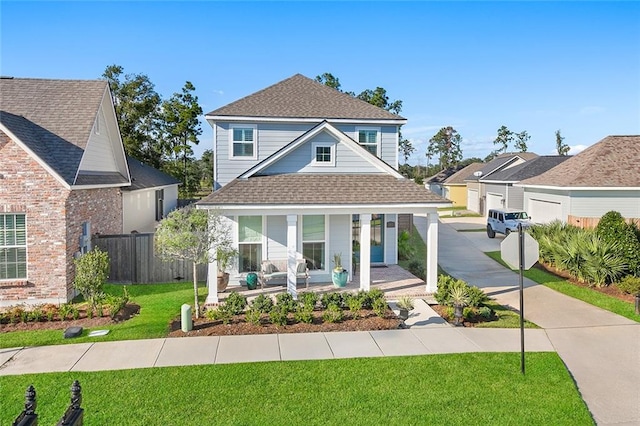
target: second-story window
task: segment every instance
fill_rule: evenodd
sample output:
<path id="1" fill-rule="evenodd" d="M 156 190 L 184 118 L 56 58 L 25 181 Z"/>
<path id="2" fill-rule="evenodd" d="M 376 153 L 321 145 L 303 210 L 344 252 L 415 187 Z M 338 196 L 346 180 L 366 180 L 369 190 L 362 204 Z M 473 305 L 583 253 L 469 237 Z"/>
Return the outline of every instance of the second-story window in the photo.
<path id="1" fill-rule="evenodd" d="M 379 129 L 375 128 L 356 128 L 356 134 L 358 143 L 374 155 L 378 156 L 379 135 L 380 133 Z"/>
<path id="2" fill-rule="evenodd" d="M 312 146 L 312 156 L 313 154 L 312 162 L 316 165 L 330 166 L 335 165 L 334 144 L 318 143 L 314 143 Z"/>
<path id="3" fill-rule="evenodd" d="M 232 126 L 230 131 L 232 150 L 232 158 L 256 158 L 256 127 L 248 125 L 244 126 Z"/>

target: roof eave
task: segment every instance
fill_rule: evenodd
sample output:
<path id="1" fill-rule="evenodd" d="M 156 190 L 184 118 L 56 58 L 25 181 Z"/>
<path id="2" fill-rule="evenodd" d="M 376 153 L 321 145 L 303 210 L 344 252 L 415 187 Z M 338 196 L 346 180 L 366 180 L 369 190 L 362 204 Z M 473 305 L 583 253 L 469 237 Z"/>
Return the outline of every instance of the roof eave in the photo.
<path id="1" fill-rule="evenodd" d="M 515 184 L 514 186 L 537 189 L 567 190 L 574 191 L 612 191 L 610 190 L 619 191 L 635 191 L 640 190 L 640 186 L 636 187 L 606 187 L 602 186 L 594 187 L 586 187 L 562 186 L 546 185 L 524 184 Z"/>
<path id="2" fill-rule="evenodd" d="M 338 118 L 316 117 L 275 117 L 253 116 L 245 116 L 205 115 L 205 119 L 212 124 L 216 122 L 282 122 L 305 123 L 317 123 L 323 121 L 327 121 L 336 123 L 355 124 L 372 124 L 395 125 L 403 125 L 407 123 L 407 119 L 402 118 L 394 119 L 370 118 Z"/>

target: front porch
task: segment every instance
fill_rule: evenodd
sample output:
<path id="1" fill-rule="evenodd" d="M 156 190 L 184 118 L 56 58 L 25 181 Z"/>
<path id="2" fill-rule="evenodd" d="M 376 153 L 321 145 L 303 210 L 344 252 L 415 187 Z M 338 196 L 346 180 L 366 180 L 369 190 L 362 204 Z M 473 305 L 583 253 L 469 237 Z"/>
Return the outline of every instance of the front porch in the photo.
<path id="1" fill-rule="evenodd" d="M 398 265 L 387 265 L 383 266 L 375 266 L 370 269 L 371 289 L 378 288 L 384 292 L 386 298 L 391 300 L 405 295 L 415 297 L 422 297 L 430 295 L 426 291 L 425 281 L 413 275 Z M 247 296 L 249 300 L 260 294 L 265 294 L 273 296 L 279 293 L 287 292 L 287 283 L 280 284 L 266 285 L 263 291 L 259 288 L 252 290 L 248 290 L 246 286 L 229 286 L 225 292 L 218 293 L 219 301 L 224 301 L 230 292 L 235 291 Z M 331 283 L 310 283 L 307 290 L 303 283 L 298 284 L 297 289 L 298 294 L 306 291 L 315 292 L 320 294 L 337 291 L 356 292 L 360 290 L 360 274 L 356 273 L 352 281 L 342 288 L 337 288 Z"/>

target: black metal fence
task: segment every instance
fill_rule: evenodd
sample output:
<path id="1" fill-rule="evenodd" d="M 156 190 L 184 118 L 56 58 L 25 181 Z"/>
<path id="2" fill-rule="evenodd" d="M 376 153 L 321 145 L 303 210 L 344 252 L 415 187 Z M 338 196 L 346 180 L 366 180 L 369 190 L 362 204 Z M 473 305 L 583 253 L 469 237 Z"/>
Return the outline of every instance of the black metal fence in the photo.
<path id="1" fill-rule="evenodd" d="M 61 418 L 56 425 L 59 426 L 83 426 L 84 409 L 81 406 L 82 399 L 80 383 L 76 380 L 71 387 L 71 395 L 70 404 Z M 38 422 L 38 415 L 36 412 L 37 405 L 36 396 L 36 391 L 33 385 L 30 385 L 25 392 L 25 403 L 23 411 L 18 415 L 12 425 L 15 426 L 37 426 Z"/>
<path id="2" fill-rule="evenodd" d="M 124 235 L 95 235 L 92 240 L 93 246 L 108 253 L 110 261 L 110 268 L 108 281 L 114 283 L 154 283 L 180 281 L 193 281 L 193 263 L 189 261 L 179 261 L 165 262 L 155 255 L 154 248 L 154 233 L 134 233 Z M 207 265 L 197 265 L 197 276 L 199 281 L 204 281 L 207 276 Z"/>

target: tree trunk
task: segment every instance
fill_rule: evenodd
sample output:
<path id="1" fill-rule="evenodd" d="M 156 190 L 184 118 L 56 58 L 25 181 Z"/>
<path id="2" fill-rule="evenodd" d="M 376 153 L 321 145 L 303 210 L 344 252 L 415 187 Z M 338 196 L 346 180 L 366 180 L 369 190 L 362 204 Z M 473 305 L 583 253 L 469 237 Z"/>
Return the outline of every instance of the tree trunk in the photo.
<path id="1" fill-rule="evenodd" d="M 196 262 L 193 262 L 193 278 L 194 292 L 195 302 L 194 307 L 195 305 L 195 318 L 198 319 L 199 317 L 199 305 L 198 296 L 197 275 L 197 266 Z"/>

